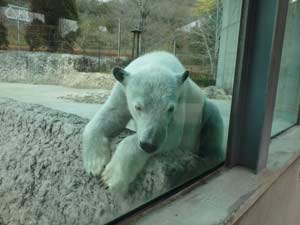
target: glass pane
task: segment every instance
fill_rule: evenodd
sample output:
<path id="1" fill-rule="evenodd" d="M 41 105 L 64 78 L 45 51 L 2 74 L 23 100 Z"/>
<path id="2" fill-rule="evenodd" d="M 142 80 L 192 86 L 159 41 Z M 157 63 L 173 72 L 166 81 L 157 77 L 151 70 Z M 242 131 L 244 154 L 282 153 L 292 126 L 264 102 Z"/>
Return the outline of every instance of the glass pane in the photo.
<path id="1" fill-rule="evenodd" d="M 0 0 L 0 217 L 4 224 L 103 224 L 114 219 L 194 178 L 199 177 L 222 163 L 225 156 L 237 47 L 242 0 L 152 0 L 34 0 L 28 1 Z"/>
<path id="2" fill-rule="evenodd" d="M 278 88 L 276 100 L 275 111 L 273 122 L 272 131 L 272 136 L 296 124 L 298 119 L 300 94 L 300 66 L 299 62 L 300 54 L 299 48 L 300 24 L 300 1 L 290 1 L 289 6 L 285 32 L 283 50 L 281 59 L 281 63 Z"/>

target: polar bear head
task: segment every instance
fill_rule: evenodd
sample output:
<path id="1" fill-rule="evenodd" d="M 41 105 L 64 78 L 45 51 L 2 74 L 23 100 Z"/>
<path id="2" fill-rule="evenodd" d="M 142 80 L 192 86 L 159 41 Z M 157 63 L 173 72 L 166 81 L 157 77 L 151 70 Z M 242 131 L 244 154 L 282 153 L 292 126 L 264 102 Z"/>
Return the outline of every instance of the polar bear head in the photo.
<path id="1" fill-rule="evenodd" d="M 123 86 L 126 94 L 127 104 L 132 117 L 136 124 L 137 128 L 137 133 L 139 140 L 139 147 L 147 153 L 151 153 L 159 150 L 164 143 L 168 135 L 168 131 L 172 122 L 178 118 L 178 107 L 185 80 L 189 77 L 189 73 L 186 71 L 179 74 L 172 74 L 169 69 L 156 67 L 156 68 L 146 66 L 132 72 L 130 72 L 118 67 L 113 69 L 113 75 Z"/>

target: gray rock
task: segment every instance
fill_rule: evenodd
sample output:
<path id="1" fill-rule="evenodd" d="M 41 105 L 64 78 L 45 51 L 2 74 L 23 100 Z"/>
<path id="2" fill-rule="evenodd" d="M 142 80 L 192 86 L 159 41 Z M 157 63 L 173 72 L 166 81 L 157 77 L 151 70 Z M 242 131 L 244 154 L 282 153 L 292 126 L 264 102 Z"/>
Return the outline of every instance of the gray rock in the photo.
<path id="1" fill-rule="evenodd" d="M 102 224 L 165 192 L 171 188 L 199 174 L 217 162 L 211 163 L 200 159 L 195 153 L 176 150 L 170 155 L 159 155 L 150 160 L 145 169 L 131 185 L 127 196 L 120 196 L 100 187 L 98 177 L 89 176 L 83 169 L 81 153 L 81 134 L 87 120 L 74 115 L 65 113 L 38 105 L 20 103 L 12 100 L 0 98 L 0 224 L 18 225 L 23 224 L 50 225 L 97 225 Z M 125 131 L 113 140 L 112 149 L 123 138 L 131 133 L 129 131 Z"/>
<path id="2" fill-rule="evenodd" d="M 203 90 L 203 91 L 208 98 L 212 99 L 227 100 L 231 100 L 232 96 L 231 95 L 227 95 L 224 89 L 220 88 L 216 86 L 209 86 L 201 89 Z"/>

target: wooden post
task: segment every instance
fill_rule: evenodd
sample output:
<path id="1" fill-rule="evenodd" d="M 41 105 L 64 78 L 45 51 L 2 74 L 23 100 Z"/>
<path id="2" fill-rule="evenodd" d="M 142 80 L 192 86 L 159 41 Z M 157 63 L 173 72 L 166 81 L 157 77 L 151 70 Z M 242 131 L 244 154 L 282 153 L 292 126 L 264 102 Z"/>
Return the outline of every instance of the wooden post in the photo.
<path id="1" fill-rule="evenodd" d="M 118 57 L 122 56 L 121 55 L 121 21 L 119 17 L 118 22 Z"/>
<path id="2" fill-rule="evenodd" d="M 176 55 L 176 39 L 174 39 L 173 42 L 173 54 Z"/>
<path id="3" fill-rule="evenodd" d="M 140 41 L 141 35 L 141 30 L 137 29 L 135 29 L 131 31 L 133 34 L 133 38 L 132 55 L 132 59 L 134 59 L 138 57 L 140 53 L 140 45 L 141 39 Z"/>
<path id="4" fill-rule="evenodd" d="M 136 42 L 137 40 L 136 45 L 136 57 L 139 57 L 140 53 L 140 46 L 141 40 L 140 39 L 141 37 L 139 32 L 136 33 L 137 38 Z"/>
<path id="5" fill-rule="evenodd" d="M 135 33 L 133 33 L 133 37 L 132 50 L 132 59 L 136 58 L 135 57 Z"/>

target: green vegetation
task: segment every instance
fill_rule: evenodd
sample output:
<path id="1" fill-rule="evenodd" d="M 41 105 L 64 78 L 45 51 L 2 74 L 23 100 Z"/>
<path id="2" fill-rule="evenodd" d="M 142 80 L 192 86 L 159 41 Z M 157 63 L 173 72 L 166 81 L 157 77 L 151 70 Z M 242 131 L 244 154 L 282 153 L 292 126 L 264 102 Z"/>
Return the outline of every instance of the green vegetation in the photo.
<path id="1" fill-rule="evenodd" d="M 142 52 L 146 52 L 157 49 L 172 50 L 174 37 L 177 29 L 193 20 L 192 10 L 195 0 L 166 0 L 162 1 L 158 0 L 115 0 L 105 3 L 100 3 L 96 0 L 77 0 L 79 10 L 80 22 L 82 33 L 78 40 L 83 48 L 90 48 L 99 45 L 103 48 L 117 48 L 119 21 L 120 20 L 122 38 L 121 45 L 123 49 L 131 49 L 132 41 L 132 35 L 131 30 L 138 28 L 143 30 L 141 48 Z M 99 26 L 106 27 L 108 32 L 99 31 Z"/>
<path id="2" fill-rule="evenodd" d="M 204 60 L 205 64 L 210 68 L 205 72 L 209 77 L 209 79 L 214 80 L 216 75 L 216 71 L 218 59 L 220 39 L 221 22 L 222 5 L 220 0 L 198 0 L 193 12 L 201 23 L 201 25 L 193 29 L 189 38 L 190 48 L 195 55 L 198 56 L 199 61 Z"/>
<path id="3" fill-rule="evenodd" d="M 5 26 L 1 23 L 0 24 L 0 49 L 5 49 L 7 48 L 9 43 L 7 39 L 7 30 Z"/>
<path id="4" fill-rule="evenodd" d="M 5 6 L 7 5 L 7 1 L 5 0 L 0 0 L 0 7 Z"/>
<path id="5" fill-rule="evenodd" d="M 39 47 L 43 44 L 50 51 L 72 51 L 74 42 L 79 32 L 72 31 L 64 37 L 60 34 L 59 29 L 59 19 L 64 19 L 73 20 L 78 21 L 78 15 L 77 8 L 75 0 L 30 0 L 30 7 L 32 12 L 39 13 L 45 15 L 45 23 L 35 19 L 30 26 L 27 27 L 26 34 L 25 36 L 31 50 Z"/>
<path id="6" fill-rule="evenodd" d="M 30 51 L 32 51 L 39 48 L 43 46 L 45 46 L 45 37 L 43 37 L 43 34 L 46 34 L 46 31 L 45 26 L 43 22 L 37 19 L 34 19 L 31 24 L 27 26 L 26 30 L 25 39 L 28 44 L 30 48 Z"/>
<path id="7" fill-rule="evenodd" d="M 8 43 L 9 43 L 7 39 L 7 28 L 2 24 L 1 17 L 0 19 L 0 49 L 6 49 L 8 47 Z M 0 7 L 6 6 L 7 4 L 8 3 L 4 0 L 0 0 Z"/>
<path id="8" fill-rule="evenodd" d="M 131 54 L 133 36 L 131 30 L 138 28 L 142 31 L 140 46 L 141 53 L 157 50 L 166 50 L 171 52 L 175 51 L 177 55 L 185 65 L 197 67 L 196 73 L 208 79 L 210 84 L 215 78 L 217 63 L 218 59 L 222 8 L 221 0 L 112 0 L 108 2 L 103 2 L 99 0 L 14 0 L 7 0 L 9 3 L 27 7 L 33 12 L 45 15 L 45 22 L 36 19 L 24 29 L 27 31 L 23 33 L 20 38 L 20 43 L 23 43 L 25 39 L 31 50 L 42 50 L 66 52 L 79 51 L 88 52 L 94 55 L 101 51 L 114 52 L 110 54 L 116 54 L 120 45 L 121 53 Z M 59 23 L 59 18 L 77 21 L 79 28 L 62 34 Z M 4 38 L 7 32 L 4 26 L 0 26 L 1 37 L 0 42 L 4 47 L 9 42 Z M 10 39 L 11 44 L 15 45 L 16 34 Z M 4 0 L 0 0 L 0 4 L 3 4 Z M 9 29 L 15 29 L 11 25 Z"/>
<path id="9" fill-rule="evenodd" d="M 158 0 L 115 0 L 105 3 L 101 3 L 96 0 L 77 0 L 79 12 L 81 34 L 76 41 L 82 49 L 117 49 L 119 19 L 121 28 L 121 49 L 126 49 L 130 51 L 132 47 L 132 35 L 131 30 L 137 28 L 142 29 L 141 52 L 148 52 L 152 50 L 161 50 L 174 51 L 174 45 L 175 43 L 176 53 L 186 65 L 202 65 L 200 74 L 208 76 L 210 80 L 214 80 L 216 71 L 219 48 L 220 32 L 222 7 L 221 0 L 166 0 L 162 1 Z M 184 26 L 196 21 L 197 25 L 191 26 L 188 31 L 181 30 Z M 99 26 L 108 28 L 106 33 L 99 29 Z"/>

